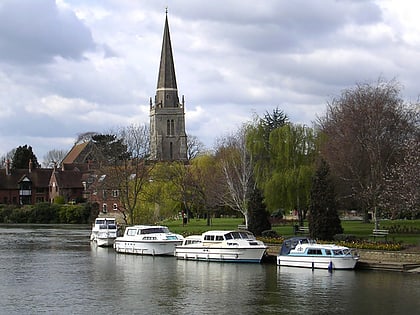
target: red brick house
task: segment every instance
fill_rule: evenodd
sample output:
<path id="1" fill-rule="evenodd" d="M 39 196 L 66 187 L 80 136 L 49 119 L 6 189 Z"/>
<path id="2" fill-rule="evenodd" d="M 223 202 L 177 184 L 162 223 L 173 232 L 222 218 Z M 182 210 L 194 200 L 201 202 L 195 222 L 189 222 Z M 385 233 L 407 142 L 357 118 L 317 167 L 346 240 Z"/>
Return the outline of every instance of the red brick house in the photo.
<path id="1" fill-rule="evenodd" d="M 51 175 L 49 183 L 49 200 L 51 203 L 55 201 L 53 200 L 59 196 L 64 198 L 65 203 L 75 203 L 82 200 L 83 196 L 84 187 L 82 183 L 83 172 L 76 170 L 62 170 L 54 169 Z"/>
<path id="2" fill-rule="evenodd" d="M 13 204 L 18 205 L 33 204 L 41 202 L 49 202 L 49 183 L 53 169 L 37 168 L 32 168 L 32 162 L 29 163 L 28 169 L 10 169 L 10 161 L 6 161 L 6 165 L 5 169 L 0 169 L 0 203 L 5 204 Z"/>

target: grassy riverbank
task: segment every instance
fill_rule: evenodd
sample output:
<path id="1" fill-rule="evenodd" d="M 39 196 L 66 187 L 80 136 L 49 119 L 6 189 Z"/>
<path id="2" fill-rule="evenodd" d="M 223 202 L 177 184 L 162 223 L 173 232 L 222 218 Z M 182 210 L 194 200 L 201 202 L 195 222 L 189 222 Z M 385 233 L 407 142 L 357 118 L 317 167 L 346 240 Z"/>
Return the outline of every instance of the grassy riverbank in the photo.
<path id="1" fill-rule="evenodd" d="M 169 227 L 171 231 L 185 235 L 196 234 L 200 234 L 208 230 L 214 230 L 218 229 L 223 230 L 237 229 L 238 226 L 244 222 L 241 218 L 213 218 L 209 227 L 206 219 L 192 219 L 185 225 L 179 220 L 166 221 L 162 223 Z M 420 220 L 385 220 L 380 222 L 380 228 L 391 230 L 387 238 L 388 241 L 399 242 L 405 245 L 411 245 L 420 246 Z M 353 235 L 358 238 L 362 239 L 373 240 L 372 231 L 374 227 L 374 223 L 365 223 L 359 220 L 356 221 L 342 220 L 341 224 L 344 230 L 344 234 L 349 235 Z M 280 236 L 285 237 L 293 236 L 293 225 L 297 223 L 290 221 L 282 224 L 275 225 L 271 228 L 276 231 Z"/>

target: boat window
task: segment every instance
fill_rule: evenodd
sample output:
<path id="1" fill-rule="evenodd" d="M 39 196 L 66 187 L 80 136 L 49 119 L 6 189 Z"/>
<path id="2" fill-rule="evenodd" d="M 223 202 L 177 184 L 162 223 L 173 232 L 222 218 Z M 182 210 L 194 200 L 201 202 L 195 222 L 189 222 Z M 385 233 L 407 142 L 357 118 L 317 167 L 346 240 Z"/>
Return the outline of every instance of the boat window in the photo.
<path id="1" fill-rule="evenodd" d="M 114 224 L 108 224 L 108 228 L 111 229 L 116 229 L 116 225 Z"/>
<path id="2" fill-rule="evenodd" d="M 322 255 L 322 253 L 321 249 L 308 249 L 308 255 Z"/>
<path id="3" fill-rule="evenodd" d="M 95 224 L 100 225 L 100 224 L 104 224 L 105 222 L 105 220 L 99 219 L 97 220 L 96 220 Z"/>
<path id="4" fill-rule="evenodd" d="M 157 238 L 155 237 L 149 236 L 145 236 L 141 239 L 146 240 L 157 240 Z"/>
<path id="5" fill-rule="evenodd" d="M 331 255 L 331 251 L 329 249 L 325 249 L 326 256 L 327 255 Z"/>
<path id="6" fill-rule="evenodd" d="M 128 229 L 126 234 L 129 236 L 133 236 L 136 235 L 137 230 L 135 229 Z"/>
<path id="7" fill-rule="evenodd" d="M 205 235 L 204 240 L 209 241 L 214 241 L 214 235 Z"/>
<path id="8" fill-rule="evenodd" d="M 340 250 L 337 249 L 333 250 L 334 255 L 343 255 L 343 252 Z"/>
<path id="9" fill-rule="evenodd" d="M 198 240 L 194 240 L 190 239 L 192 240 L 186 240 L 184 244 L 184 245 L 188 245 L 200 243 L 202 241 Z"/>
<path id="10" fill-rule="evenodd" d="M 224 235 L 225 239 L 228 240 L 233 239 L 233 235 L 232 237 L 231 233 L 228 233 Z"/>
<path id="11" fill-rule="evenodd" d="M 240 232 L 231 232 L 231 234 L 234 240 L 235 239 L 241 239 Z"/>
<path id="12" fill-rule="evenodd" d="M 224 240 L 223 236 L 219 235 L 216 236 L 216 241 L 223 241 Z"/>
<path id="13" fill-rule="evenodd" d="M 351 255 L 351 250 L 349 249 L 344 249 L 343 251 L 344 255 Z"/>

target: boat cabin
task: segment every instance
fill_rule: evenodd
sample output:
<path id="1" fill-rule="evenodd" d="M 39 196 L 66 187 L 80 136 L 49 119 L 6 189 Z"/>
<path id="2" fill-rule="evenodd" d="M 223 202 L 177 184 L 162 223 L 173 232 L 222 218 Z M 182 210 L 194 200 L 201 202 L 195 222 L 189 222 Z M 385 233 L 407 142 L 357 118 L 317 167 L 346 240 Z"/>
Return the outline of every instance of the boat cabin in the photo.
<path id="1" fill-rule="evenodd" d="M 259 245 L 256 241 L 255 243 L 252 242 L 256 240 L 254 235 L 250 232 L 246 231 L 208 231 L 202 235 L 202 242 L 205 243 L 219 243 L 224 241 L 228 241 L 228 245 L 237 245 L 239 244 L 233 242 L 236 240 L 241 240 L 248 241 L 251 245 Z"/>
<path id="2" fill-rule="evenodd" d="M 95 226 L 98 227 L 100 228 L 98 229 L 117 229 L 115 218 L 97 218 L 95 221 Z"/>

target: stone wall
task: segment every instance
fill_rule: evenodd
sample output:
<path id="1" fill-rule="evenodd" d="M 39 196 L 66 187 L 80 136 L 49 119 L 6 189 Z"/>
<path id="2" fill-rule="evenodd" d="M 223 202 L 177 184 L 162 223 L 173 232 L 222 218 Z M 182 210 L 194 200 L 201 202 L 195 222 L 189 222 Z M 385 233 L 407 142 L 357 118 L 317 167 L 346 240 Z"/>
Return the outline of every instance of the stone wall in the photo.
<path id="1" fill-rule="evenodd" d="M 357 250 L 360 257 L 360 261 L 369 261 L 388 262 L 411 263 L 420 263 L 420 253 L 414 253 L 395 251 L 384 251 L 362 250 Z"/>

